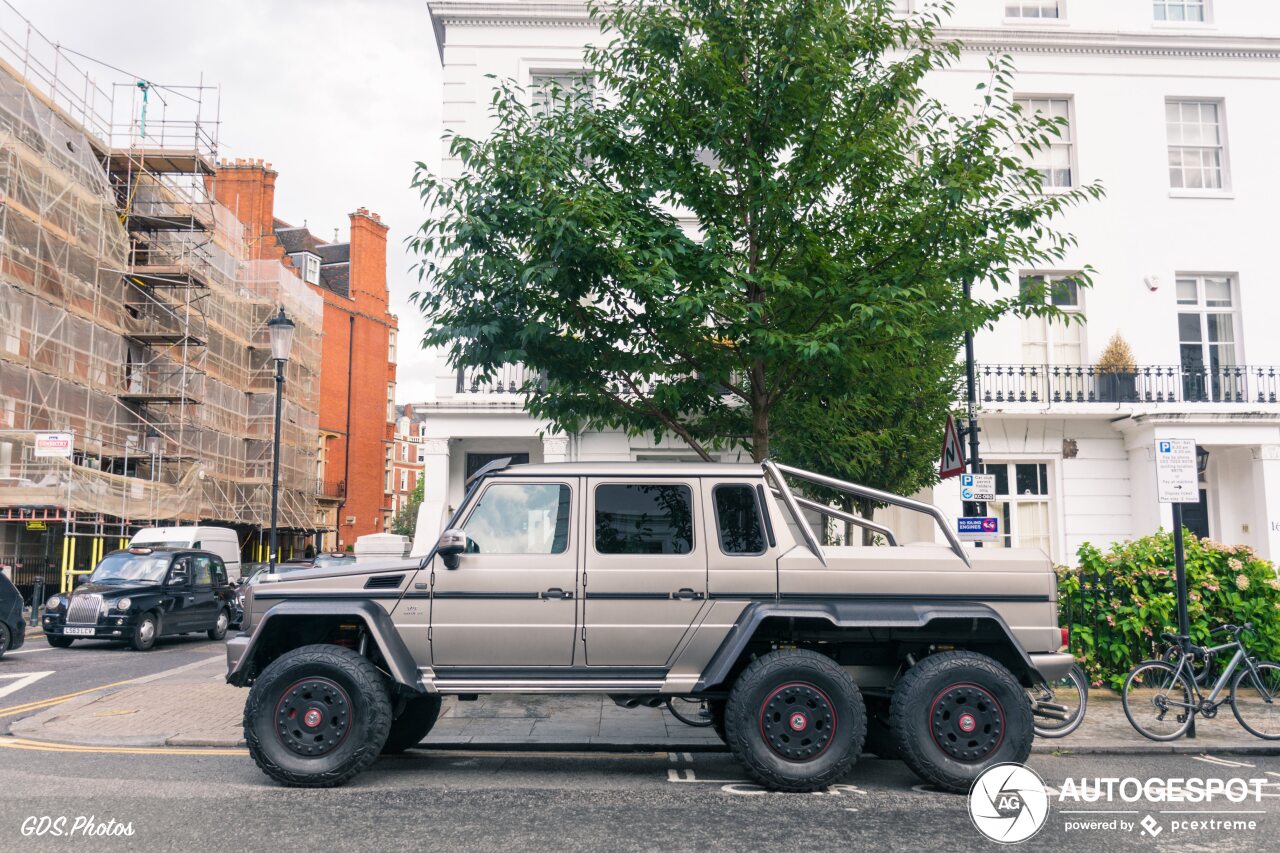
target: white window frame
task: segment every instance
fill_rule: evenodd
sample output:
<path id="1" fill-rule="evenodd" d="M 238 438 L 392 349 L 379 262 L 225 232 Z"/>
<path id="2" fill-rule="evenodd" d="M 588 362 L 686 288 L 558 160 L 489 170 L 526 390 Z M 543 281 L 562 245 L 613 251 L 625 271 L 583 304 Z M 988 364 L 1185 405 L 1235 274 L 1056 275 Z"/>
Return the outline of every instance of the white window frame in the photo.
<path id="1" fill-rule="evenodd" d="M 1205 369 L 1212 369 L 1212 345 L 1209 339 L 1208 316 L 1215 314 L 1226 314 L 1232 316 L 1233 355 L 1236 362 L 1228 367 L 1242 367 L 1246 365 L 1242 327 L 1241 291 L 1237 274 L 1225 272 L 1193 272 L 1182 271 L 1174 273 L 1174 298 L 1176 315 L 1196 313 L 1199 318 L 1202 359 Z M 1231 302 L 1230 306 L 1208 306 L 1206 295 L 1206 279 L 1226 279 L 1230 292 Z M 1177 292 L 1178 280 L 1194 279 L 1196 283 L 1196 300 L 1194 304 L 1180 301 Z M 1182 349 L 1183 343 L 1180 329 L 1178 329 L 1177 340 L 1178 365 L 1182 368 Z M 1221 387 L 1210 388 L 1215 397 L 1224 391 Z M 1224 376 L 1218 375 L 1220 384 L 1228 381 Z"/>
<path id="2" fill-rule="evenodd" d="M 588 78 L 592 82 L 589 91 L 591 99 L 597 98 L 598 92 L 593 70 L 579 62 L 568 63 L 546 62 L 536 62 L 530 64 L 522 70 L 522 78 L 527 104 L 532 111 L 537 109 L 535 86 L 539 78 L 556 78 L 573 77 Z"/>
<path id="3" fill-rule="evenodd" d="M 393 329 L 389 329 L 388 346 L 388 363 L 393 365 L 397 364 L 397 330 Z"/>
<path id="4" fill-rule="evenodd" d="M 1229 141 L 1225 111 L 1225 99 L 1221 97 L 1201 96 L 1171 96 L 1165 98 L 1164 121 L 1166 133 L 1166 180 L 1169 186 L 1169 194 L 1173 197 L 1231 197 L 1232 191 Z M 1202 146 L 1175 144 L 1169 137 L 1167 110 L 1171 104 L 1213 104 L 1217 110 L 1218 148 L 1220 152 L 1221 185 L 1218 187 L 1202 188 L 1175 187 L 1168 172 L 1172 167 L 1168 165 L 1168 156 L 1174 147 L 1181 149 L 1202 149 L 1212 146 Z"/>
<path id="5" fill-rule="evenodd" d="M 983 470 L 988 471 L 995 466 L 1005 466 L 1009 493 L 997 493 L 997 501 L 987 503 L 987 513 L 991 514 L 991 503 L 1002 503 L 1009 507 L 1009 522 L 1006 526 L 1004 516 L 999 516 L 1002 540 L 998 547 L 1012 548 L 1032 547 L 1020 539 L 1017 505 L 1027 503 L 1040 503 L 1046 505 L 1047 526 L 1045 536 L 1049 556 L 1056 560 L 1056 553 L 1059 549 L 1057 538 L 1058 523 L 1055 508 L 1061 506 L 1061 498 L 1056 489 L 1055 459 L 1041 456 L 1020 457 L 1016 455 L 993 461 L 984 461 Z M 1044 490 L 1043 494 L 1023 495 L 1016 493 L 1016 465 L 1044 465 Z"/>
<path id="6" fill-rule="evenodd" d="M 399 480 L 399 484 L 400 492 L 408 492 L 408 470 L 402 468 L 399 472 L 400 475 Z"/>
<path id="7" fill-rule="evenodd" d="M 1158 27 L 1199 27 L 1208 25 L 1213 22 L 1213 0 L 1204 0 L 1200 3 L 1195 0 L 1151 0 L 1152 18 L 1153 24 Z M 1165 7 L 1166 13 L 1170 5 L 1182 8 L 1188 5 L 1200 5 L 1203 10 L 1203 17 L 1199 20 L 1177 20 L 1166 17 L 1160 18 L 1156 17 L 1156 6 Z"/>
<path id="8" fill-rule="evenodd" d="M 395 383 L 388 383 L 387 390 L 387 423 L 394 423 L 397 419 L 396 415 L 395 396 Z"/>
<path id="9" fill-rule="evenodd" d="M 320 277 L 321 259 L 316 255 L 304 252 L 302 255 L 302 278 L 306 283 L 319 285 L 320 281 Z"/>
<path id="10" fill-rule="evenodd" d="M 1063 146 L 1067 148 L 1070 173 L 1070 182 L 1066 185 L 1051 184 L 1046 181 L 1042 184 L 1041 191 L 1046 194 L 1065 192 L 1080 186 L 1077 158 L 1076 121 L 1073 95 L 1058 93 L 1017 93 L 1014 102 L 1021 104 L 1029 115 L 1035 101 L 1063 101 L 1066 105 L 1067 128 L 1065 134 L 1048 140 L 1050 150 L 1056 146 Z"/>
<path id="11" fill-rule="evenodd" d="M 1076 325 L 1077 320 L 1060 320 L 1045 318 L 1046 338 L 1044 343 L 1046 350 L 1045 366 L 1050 368 L 1055 367 L 1078 367 L 1084 364 L 1088 353 L 1087 326 L 1080 322 L 1080 364 L 1058 364 L 1054 357 L 1055 345 L 1059 343 L 1055 335 L 1061 334 L 1062 326 L 1066 321 Z M 1054 282 L 1080 275 L 1081 270 L 1022 270 L 1018 276 L 1018 288 L 1024 278 L 1039 277 L 1045 279 L 1047 287 L 1045 298 L 1047 303 L 1052 304 Z M 1084 302 L 1084 288 L 1077 284 L 1074 304 L 1055 306 L 1065 314 L 1087 317 Z M 1026 318 L 1025 323 L 1040 318 Z M 1025 336 L 1021 343 L 1026 345 Z"/>
<path id="12" fill-rule="evenodd" d="M 1054 3 L 1056 7 L 1057 15 L 1053 17 L 1032 16 L 1021 14 L 1029 7 L 1040 9 L 1054 0 L 1003 0 L 1005 22 L 1023 24 L 1029 23 L 1038 25 L 1064 23 L 1066 18 L 1066 0 L 1058 0 Z M 1020 13 L 1011 15 L 1009 7 L 1018 7 Z"/>

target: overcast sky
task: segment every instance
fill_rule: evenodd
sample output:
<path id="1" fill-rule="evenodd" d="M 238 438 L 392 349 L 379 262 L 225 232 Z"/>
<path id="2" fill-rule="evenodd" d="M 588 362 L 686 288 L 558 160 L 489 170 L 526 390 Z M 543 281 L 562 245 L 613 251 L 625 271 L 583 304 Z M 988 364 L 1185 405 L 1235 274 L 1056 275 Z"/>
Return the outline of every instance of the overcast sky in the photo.
<path id="1" fill-rule="evenodd" d="M 388 276 L 393 311 L 400 319 L 398 403 L 423 399 L 432 380 L 416 347 L 424 326 L 408 299 L 416 281 L 403 241 L 422 221 L 421 208 L 409 185 L 415 161 L 439 162 L 439 60 L 425 0 L 70 0 L 8 0 L 50 40 L 128 72 L 129 76 L 71 57 L 109 91 L 111 82 L 131 82 L 134 75 L 158 84 L 193 84 L 200 80 L 221 86 L 219 153 L 223 158 L 263 158 L 278 171 L 275 215 L 298 226 L 305 222 L 320 238 L 331 240 L 336 226 L 344 242 L 348 236 L 347 214 L 362 206 L 380 214 L 389 227 Z"/>

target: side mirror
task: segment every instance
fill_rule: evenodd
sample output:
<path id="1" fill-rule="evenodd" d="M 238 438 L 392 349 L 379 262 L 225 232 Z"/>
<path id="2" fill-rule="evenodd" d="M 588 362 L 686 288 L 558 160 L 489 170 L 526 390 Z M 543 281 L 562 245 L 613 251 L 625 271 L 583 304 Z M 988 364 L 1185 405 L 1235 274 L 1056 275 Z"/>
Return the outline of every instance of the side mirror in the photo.
<path id="1" fill-rule="evenodd" d="M 452 570 L 457 568 L 459 563 L 459 555 L 466 551 L 467 537 L 466 533 L 459 529 L 448 529 L 441 534 L 438 541 L 436 552 L 442 559 L 446 569 Z"/>

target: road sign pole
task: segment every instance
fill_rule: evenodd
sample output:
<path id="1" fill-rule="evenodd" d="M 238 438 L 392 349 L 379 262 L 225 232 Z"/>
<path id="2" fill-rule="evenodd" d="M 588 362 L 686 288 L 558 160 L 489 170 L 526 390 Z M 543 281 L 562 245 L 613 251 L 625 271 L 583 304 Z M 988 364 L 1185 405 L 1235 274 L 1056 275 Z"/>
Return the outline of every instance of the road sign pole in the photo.
<path id="1" fill-rule="evenodd" d="M 1182 503 L 1172 503 L 1173 527 L 1173 538 L 1175 554 L 1175 569 L 1179 634 L 1183 639 L 1181 653 L 1186 655 L 1189 645 L 1189 630 L 1188 593 L 1185 566 Z M 1186 736 L 1190 738 L 1196 738 L 1195 715 L 1192 713 Z"/>
<path id="2" fill-rule="evenodd" d="M 967 330 L 965 336 L 965 352 L 967 387 L 967 421 L 966 432 L 969 444 L 968 463 L 970 472 L 975 474 L 981 471 L 981 462 L 979 452 L 979 429 L 976 416 L 977 402 L 975 353 L 974 352 L 974 337 L 971 330 Z M 971 283 L 967 278 L 964 283 L 964 294 L 967 306 L 971 299 Z M 974 547 L 981 548 L 982 542 L 976 542 Z M 982 511 L 985 515 L 986 508 L 984 503 Z"/>

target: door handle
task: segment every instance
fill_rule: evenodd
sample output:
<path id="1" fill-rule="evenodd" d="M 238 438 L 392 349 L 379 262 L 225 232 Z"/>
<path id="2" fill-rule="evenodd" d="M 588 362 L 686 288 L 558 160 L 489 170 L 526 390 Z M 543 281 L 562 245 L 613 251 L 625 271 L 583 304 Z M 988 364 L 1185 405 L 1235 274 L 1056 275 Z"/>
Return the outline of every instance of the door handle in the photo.
<path id="1" fill-rule="evenodd" d="M 681 600 L 700 600 L 704 597 L 702 593 L 689 588 L 683 588 L 671 594 L 672 599 Z"/>
<path id="2" fill-rule="evenodd" d="M 186 598 L 188 602 L 193 602 L 195 599 L 194 595 L 190 595 Z"/>
<path id="3" fill-rule="evenodd" d="M 544 599 L 557 599 L 564 600 L 573 598 L 573 593 L 570 591 L 565 591 L 560 588 L 552 588 L 539 595 Z"/>

